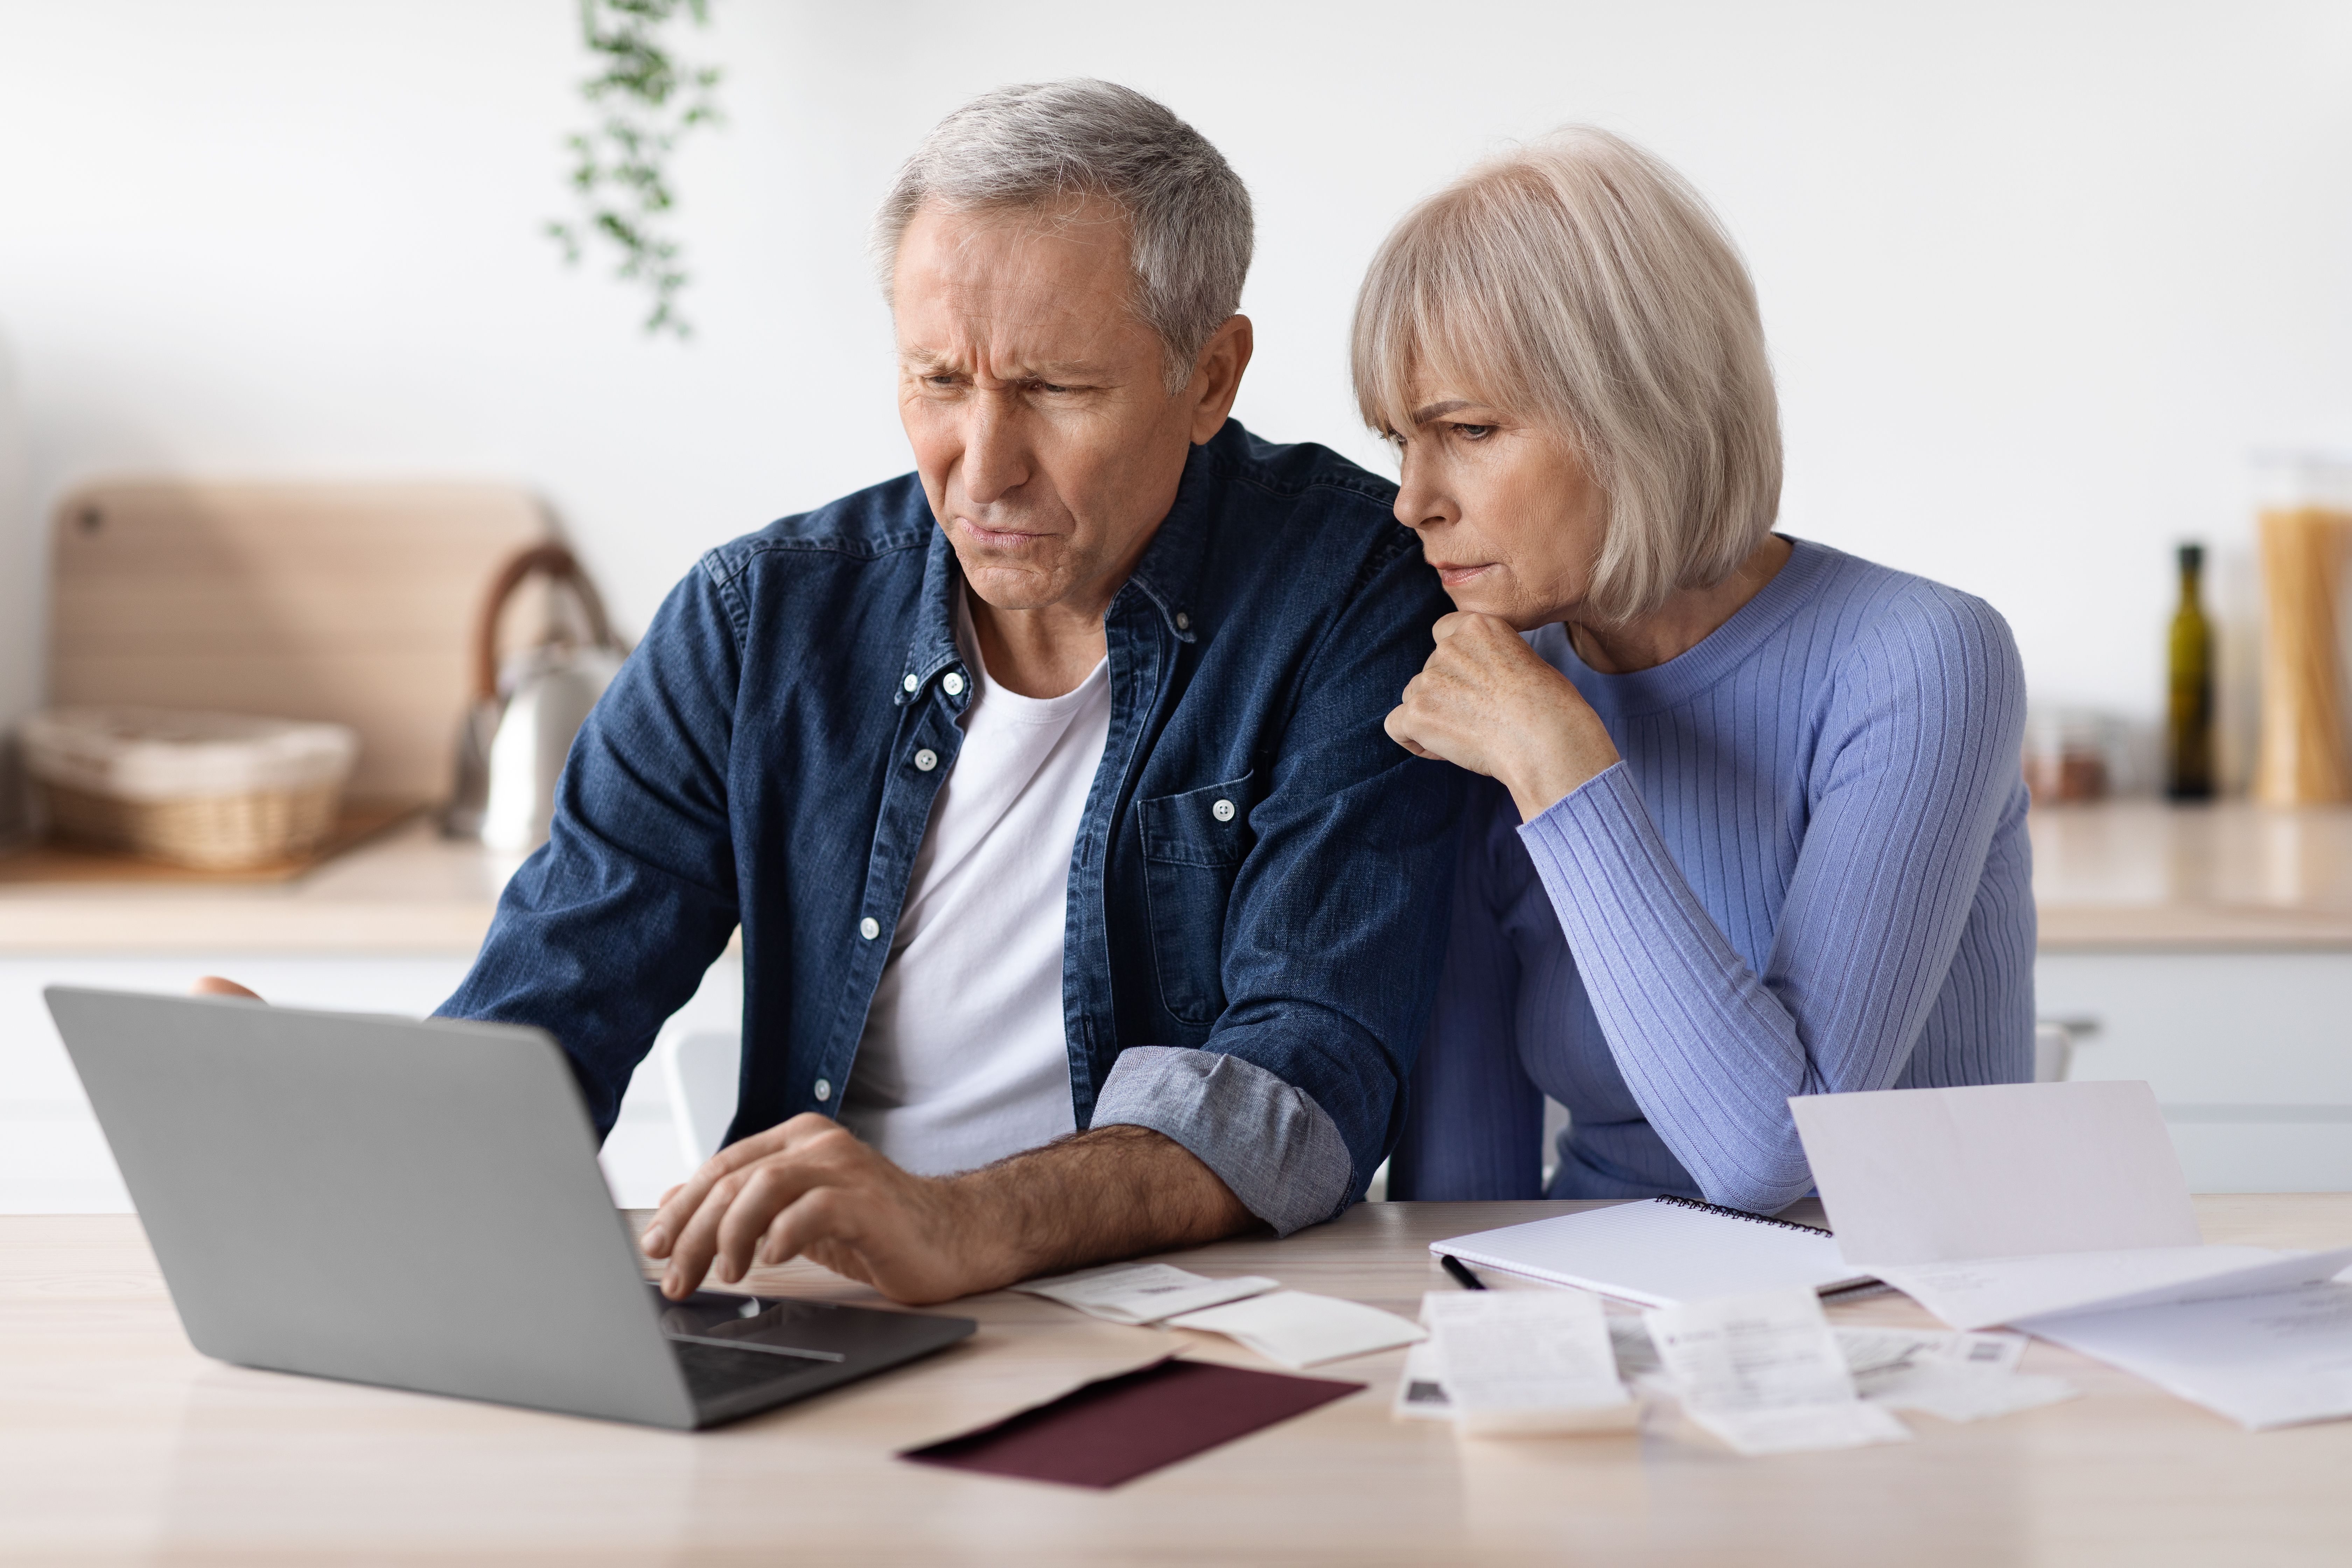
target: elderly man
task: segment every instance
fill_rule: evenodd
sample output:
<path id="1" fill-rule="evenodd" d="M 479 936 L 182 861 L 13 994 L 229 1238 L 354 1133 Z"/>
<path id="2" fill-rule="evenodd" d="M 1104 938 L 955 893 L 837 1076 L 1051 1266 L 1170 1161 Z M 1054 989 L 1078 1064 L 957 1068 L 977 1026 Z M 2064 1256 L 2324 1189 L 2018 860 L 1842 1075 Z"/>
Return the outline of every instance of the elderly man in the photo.
<path id="1" fill-rule="evenodd" d="M 747 987 L 739 1110 L 728 1147 L 667 1200 L 644 1238 L 672 1294 L 802 1254 L 907 1301 L 935 1300 L 1108 1258 L 1212 1239 L 1261 1221 L 1284 1233 L 1332 1216 L 1360 1194 L 1389 1143 L 1430 999 L 1456 800 L 1450 769 L 1408 757 L 1381 729 L 1448 603 L 1390 509 L 1392 489 L 1319 447 L 1265 446 L 1227 418 L 1253 346 L 1238 301 L 1253 243 L 1247 192 L 1214 148 L 1158 103 L 1106 82 L 1072 81 L 994 91 L 946 119 L 907 163 L 877 224 L 900 359 L 899 407 L 919 470 L 714 550 L 672 594 L 571 752 L 551 840 L 511 880 L 478 962 L 443 1014 L 542 1026 L 570 1054 L 600 1129 L 610 1126 L 634 1067 L 740 924 Z"/>

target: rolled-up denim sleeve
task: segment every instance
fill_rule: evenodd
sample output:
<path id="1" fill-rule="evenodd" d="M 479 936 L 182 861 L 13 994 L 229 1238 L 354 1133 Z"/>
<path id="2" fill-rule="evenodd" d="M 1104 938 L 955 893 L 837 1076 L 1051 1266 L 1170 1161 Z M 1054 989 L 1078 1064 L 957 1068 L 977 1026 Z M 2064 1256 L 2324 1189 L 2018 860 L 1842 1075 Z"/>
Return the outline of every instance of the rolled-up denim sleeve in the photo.
<path id="1" fill-rule="evenodd" d="M 1354 1195 L 1349 1190 L 1355 1163 L 1336 1124 L 1311 1096 L 1268 1070 L 1236 1056 L 1178 1047 L 1138 1047 L 1120 1054 L 1097 1100 L 1093 1126 L 1136 1125 L 1160 1132 L 1198 1157 L 1253 1214 L 1284 1237 L 1328 1217 Z"/>
<path id="2" fill-rule="evenodd" d="M 1297 698 L 1277 745 L 1261 758 L 1267 788 L 1248 813 L 1255 839 L 1223 911 L 1220 970 L 1225 1005 L 1198 1049 L 1257 1071 L 1234 1073 L 1234 1089 L 1168 1087 L 1181 1109 L 1171 1119 L 1228 1118 L 1233 1132 L 1196 1149 L 1254 1212 L 1281 1229 L 1333 1217 L 1361 1194 L 1400 1132 L 1405 1087 L 1429 1015 L 1451 908 L 1446 894 L 1466 775 L 1450 765 L 1411 756 L 1384 732 L 1381 722 L 1432 649 L 1430 627 L 1448 605 L 1409 534 L 1368 568 L 1299 675 Z M 1253 1162 L 1222 1152 L 1254 1138 L 1265 1140 L 1265 1157 Z M 1263 1078 L 1286 1088 L 1296 1099 L 1239 1089 Z M 1336 1136 L 1347 1165 L 1326 1153 Z M 1292 1184 L 1277 1195 L 1267 1184 Z"/>

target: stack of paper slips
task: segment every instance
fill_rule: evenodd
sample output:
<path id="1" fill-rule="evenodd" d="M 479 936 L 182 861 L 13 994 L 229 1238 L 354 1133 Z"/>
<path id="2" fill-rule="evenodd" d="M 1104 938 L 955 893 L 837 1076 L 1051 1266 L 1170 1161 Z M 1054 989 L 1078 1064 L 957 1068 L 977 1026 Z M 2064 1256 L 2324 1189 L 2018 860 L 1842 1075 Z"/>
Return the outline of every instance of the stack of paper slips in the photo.
<path id="1" fill-rule="evenodd" d="M 1399 1406 L 1407 1415 L 1428 1413 L 1409 1408 L 1417 1384 L 1465 1436 L 1626 1431 L 1637 1426 L 1638 1407 L 1621 1378 L 1602 1308 L 1597 1299 L 1579 1292 L 1517 1291 L 1433 1292 L 1424 1295 L 1423 1317 L 1434 1337 L 1410 1353 Z"/>
<path id="2" fill-rule="evenodd" d="M 1405 1319 L 1354 1301 L 1282 1289 L 1277 1280 L 1257 1276 L 1211 1279 L 1163 1263 L 1113 1266 L 1024 1282 L 1012 1289 L 1055 1300 L 1111 1322 L 1219 1332 L 1278 1363 L 1300 1369 L 1425 1340 L 1427 1331 Z"/>
<path id="3" fill-rule="evenodd" d="M 1897 1440 L 1908 1434 L 1886 1411 L 1920 1410 L 1958 1423 L 2074 1398 L 2079 1391 L 2061 1379 L 2016 1373 L 2027 1339 L 2016 1334 L 1827 1326 L 1816 1298 L 1801 1291 L 1706 1303 L 1639 1316 L 1614 1315 L 1593 1324 L 1579 1326 L 1588 1368 L 1605 1347 L 1617 1383 L 1658 1396 L 1677 1395 L 1696 1422 L 1745 1454 Z M 1561 1320 L 1599 1318 L 1598 1302 L 1570 1292 L 1431 1293 L 1424 1310 L 1438 1337 L 1410 1353 L 1393 1408 L 1400 1417 L 1454 1419 L 1466 1430 L 1512 1430 L 1510 1415 L 1468 1419 L 1445 1353 L 1447 1314 L 1495 1315 L 1501 1353 L 1482 1370 L 1517 1384 L 1510 1393 L 1484 1392 L 1475 1400 L 1496 1412 L 1529 1411 L 1570 1403 L 1549 1388 L 1523 1339 L 1515 1348 L 1500 1333 L 1500 1322 L 1545 1309 L 1483 1307 L 1480 1302 L 1571 1301 Z M 1551 1426 L 1522 1417 L 1520 1430 L 1599 1429 L 1563 1421 Z M 1654 1317 L 1676 1352 L 1671 1366 L 1652 1332 Z"/>
<path id="4" fill-rule="evenodd" d="M 1648 1310 L 1643 1317 L 1664 1373 L 1672 1380 L 1686 1415 L 1739 1453 L 1749 1455 L 1850 1447 L 1908 1439 L 1909 1431 L 1883 1405 L 1864 1403 L 1815 1292 L 1803 1289 L 1790 1289 Z"/>

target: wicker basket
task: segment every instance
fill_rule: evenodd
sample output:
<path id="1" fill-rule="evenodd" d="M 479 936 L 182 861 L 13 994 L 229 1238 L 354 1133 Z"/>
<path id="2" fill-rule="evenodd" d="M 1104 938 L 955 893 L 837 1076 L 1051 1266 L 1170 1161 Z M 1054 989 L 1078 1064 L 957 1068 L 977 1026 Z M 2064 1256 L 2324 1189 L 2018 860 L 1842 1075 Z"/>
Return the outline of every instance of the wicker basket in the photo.
<path id="1" fill-rule="evenodd" d="M 294 859 L 324 840 L 337 821 L 341 784 L 162 801 L 123 801 L 45 782 L 36 782 L 37 798 L 50 831 L 58 837 L 206 870 L 244 868 Z"/>
<path id="2" fill-rule="evenodd" d="M 296 859 L 327 838 L 336 821 L 342 784 L 357 752 L 355 736 L 341 727 L 221 715 L 127 709 L 79 709 L 40 713 L 24 726 L 26 762 L 47 826 L 58 837 L 203 869 L 237 869 Z"/>

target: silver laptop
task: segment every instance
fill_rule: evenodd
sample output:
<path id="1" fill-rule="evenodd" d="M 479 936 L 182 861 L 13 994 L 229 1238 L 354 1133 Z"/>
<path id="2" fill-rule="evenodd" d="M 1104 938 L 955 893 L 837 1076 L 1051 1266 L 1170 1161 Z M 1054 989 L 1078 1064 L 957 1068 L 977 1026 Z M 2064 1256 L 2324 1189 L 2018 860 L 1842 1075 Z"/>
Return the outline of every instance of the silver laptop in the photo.
<path id="1" fill-rule="evenodd" d="M 558 1047 L 538 1029 L 297 1010 L 226 998 L 180 998 L 53 986 L 44 994 L 131 1195 L 189 1338 L 204 1354 L 245 1365 L 677 1428 L 705 1427 L 830 1389 L 940 1350 L 973 1331 L 971 1319 L 707 1292 L 669 1304 L 642 1279 L 635 1247 L 603 1178 L 583 1100 Z"/>

